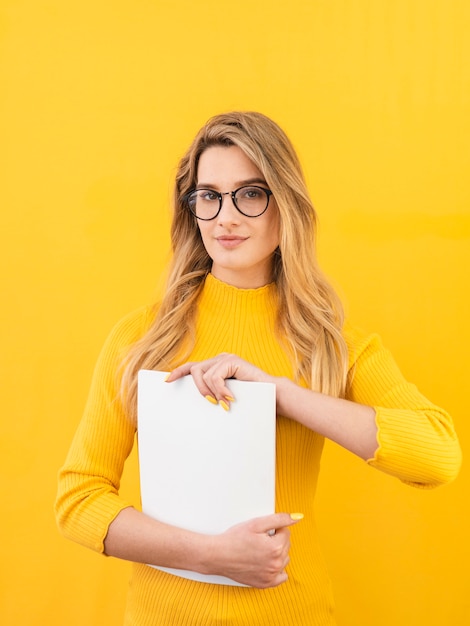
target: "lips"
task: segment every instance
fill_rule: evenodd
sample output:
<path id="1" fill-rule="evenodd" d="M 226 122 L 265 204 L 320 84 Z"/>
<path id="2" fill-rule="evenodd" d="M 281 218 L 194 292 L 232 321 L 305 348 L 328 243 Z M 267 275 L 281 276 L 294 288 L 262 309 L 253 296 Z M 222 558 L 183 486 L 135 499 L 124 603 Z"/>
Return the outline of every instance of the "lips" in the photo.
<path id="1" fill-rule="evenodd" d="M 221 245 L 226 248 L 234 248 L 236 247 L 248 239 L 248 237 L 244 237 L 236 236 L 225 235 L 225 236 L 216 237 L 217 242 Z"/>

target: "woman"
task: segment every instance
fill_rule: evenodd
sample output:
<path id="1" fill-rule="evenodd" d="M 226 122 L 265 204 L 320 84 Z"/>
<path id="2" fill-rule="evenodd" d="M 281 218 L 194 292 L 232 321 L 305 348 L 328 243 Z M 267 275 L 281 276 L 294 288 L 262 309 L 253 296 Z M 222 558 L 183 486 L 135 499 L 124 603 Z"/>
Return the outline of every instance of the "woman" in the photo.
<path id="1" fill-rule="evenodd" d="M 141 310 L 125 318 L 112 332 L 98 361 L 85 413 L 60 476 L 57 516 L 63 534 L 102 553 L 134 561 L 125 624 L 183 624 L 334 625 L 330 585 L 317 541 L 313 504 L 324 437 L 329 438 L 373 465 L 414 486 L 429 487 L 448 482 L 457 475 L 461 454 L 450 416 L 424 398 L 413 385 L 406 382 L 377 336 L 367 336 L 344 325 L 340 301 L 317 267 L 314 244 L 316 218 L 296 155 L 286 135 L 275 123 L 259 113 L 232 113 L 216 116 L 204 126 L 181 161 L 176 178 L 172 232 L 173 254 L 166 293 L 159 306 Z M 136 373 L 141 369 L 169 370 L 168 384 L 185 375 L 192 375 L 201 394 L 227 411 L 233 401 L 225 379 L 275 382 L 277 407 L 276 514 L 248 521 L 213 537 L 169 526 L 150 518 L 119 498 L 119 485 L 124 463 L 133 445 L 136 428 Z M 151 568 L 145 563 L 227 576 L 249 586 L 233 587 L 194 582 Z"/>

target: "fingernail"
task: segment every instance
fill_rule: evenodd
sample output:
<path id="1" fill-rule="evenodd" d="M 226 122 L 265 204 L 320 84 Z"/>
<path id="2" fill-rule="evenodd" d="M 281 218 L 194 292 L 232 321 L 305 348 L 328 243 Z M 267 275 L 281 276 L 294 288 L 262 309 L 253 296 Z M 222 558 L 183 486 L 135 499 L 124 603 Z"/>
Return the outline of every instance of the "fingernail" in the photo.
<path id="1" fill-rule="evenodd" d="M 164 378 L 164 383 L 165 381 L 166 383 L 171 375 L 171 371 L 169 374 L 168 372 Z"/>
<path id="2" fill-rule="evenodd" d="M 291 513 L 290 515 L 291 519 L 296 520 L 300 520 L 304 518 L 304 514 L 302 513 Z"/>
<path id="3" fill-rule="evenodd" d="M 229 406 L 224 400 L 220 400 L 219 403 L 222 408 L 226 411 L 229 411 Z"/>
<path id="4" fill-rule="evenodd" d="M 207 400 L 211 403 L 215 405 L 219 404 L 218 403 L 216 399 L 210 395 L 206 395 L 205 398 Z"/>
<path id="5" fill-rule="evenodd" d="M 234 402 L 235 400 L 235 398 L 231 396 L 225 396 L 226 400 L 229 402 Z"/>

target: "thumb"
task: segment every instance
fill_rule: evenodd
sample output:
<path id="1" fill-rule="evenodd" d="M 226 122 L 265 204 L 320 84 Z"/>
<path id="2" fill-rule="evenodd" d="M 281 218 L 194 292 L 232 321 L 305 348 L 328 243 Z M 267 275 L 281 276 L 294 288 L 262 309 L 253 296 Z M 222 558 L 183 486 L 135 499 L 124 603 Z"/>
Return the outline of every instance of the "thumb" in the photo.
<path id="1" fill-rule="evenodd" d="M 294 513 L 290 514 L 286 513 L 277 513 L 270 515 L 256 518 L 252 521 L 251 526 L 253 531 L 259 533 L 267 533 L 273 535 L 276 530 L 291 526 L 299 522 L 305 516 L 301 513 Z"/>

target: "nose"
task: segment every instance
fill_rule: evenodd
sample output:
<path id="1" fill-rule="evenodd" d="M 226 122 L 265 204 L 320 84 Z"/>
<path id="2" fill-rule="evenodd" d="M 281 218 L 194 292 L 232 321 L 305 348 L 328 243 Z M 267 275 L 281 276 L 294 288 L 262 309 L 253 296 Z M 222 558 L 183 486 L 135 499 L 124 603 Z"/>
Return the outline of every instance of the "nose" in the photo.
<path id="1" fill-rule="evenodd" d="M 225 192 L 220 195 L 222 195 L 222 204 L 221 209 L 218 215 L 218 221 L 222 224 L 226 222 L 235 223 L 239 223 L 241 215 L 237 209 L 234 204 L 233 199 L 231 192 Z"/>

